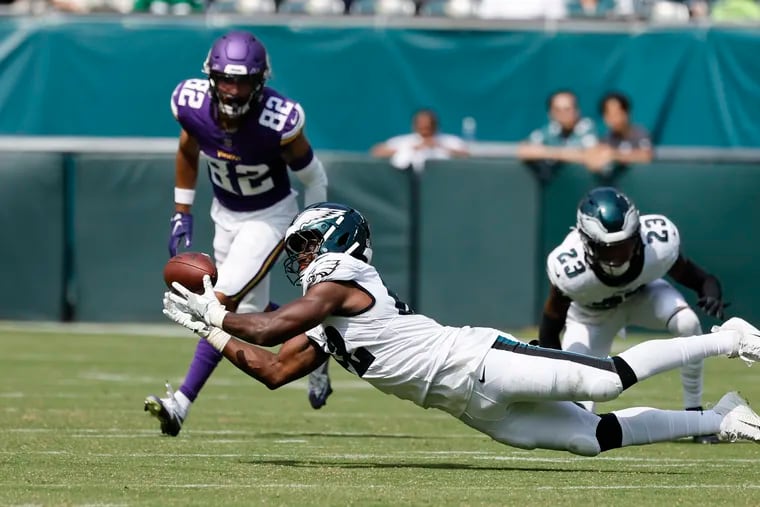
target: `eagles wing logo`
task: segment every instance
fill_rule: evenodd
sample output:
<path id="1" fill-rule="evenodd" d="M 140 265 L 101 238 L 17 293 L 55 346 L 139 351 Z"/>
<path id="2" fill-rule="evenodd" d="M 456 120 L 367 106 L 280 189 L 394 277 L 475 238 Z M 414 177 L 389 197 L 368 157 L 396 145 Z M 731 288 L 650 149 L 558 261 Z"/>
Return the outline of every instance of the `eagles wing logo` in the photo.
<path id="1" fill-rule="evenodd" d="M 315 208 L 313 209 L 307 209 L 300 214 L 297 220 L 292 226 L 296 230 L 324 220 L 343 217 L 346 213 L 346 210 L 326 208 Z"/>
<path id="2" fill-rule="evenodd" d="M 336 259 L 323 259 L 318 261 L 307 277 L 306 282 L 306 286 L 311 286 L 322 281 L 326 277 L 335 271 L 340 263 L 340 260 Z"/>

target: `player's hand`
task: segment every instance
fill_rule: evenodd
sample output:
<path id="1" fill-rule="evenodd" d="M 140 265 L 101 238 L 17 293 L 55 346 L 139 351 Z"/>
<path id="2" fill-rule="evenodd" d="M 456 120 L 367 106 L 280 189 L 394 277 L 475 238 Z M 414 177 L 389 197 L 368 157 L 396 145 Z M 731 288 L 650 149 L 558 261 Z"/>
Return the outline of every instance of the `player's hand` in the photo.
<path id="1" fill-rule="evenodd" d="M 207 274 L 203 276 L 204 291 L 201 295 L 192 292 L 178 282 L 173 282 L 172 287 L 178 294 L 170 293 L 169 298 L 183 310 L 213 326 L 222 328 L 222 322 L 227 311 L 217 298 L 214 291 L 211 279 Z"/>
<path id="2" fill-rule="evenodd" d="M 168 247 L 171 258 L 177 255 L 177 249 L 184 238 L 185 248 L 189 248 L 192 244 L 193 219 L 192 214 L 188 213 L 176 212 L 172 217 L 170 221 L 171 227 L 170 237 Z"/>
<path id="3" fill-rule="evenodd" d="M 163 304 L 163 314 L 176 323 L 194 332 L 203 338 L 208 338 L 212 328 L 203 321 L 196 318 L 190 313 L 186 311 L 177 303 L 170 298 L 171 292 L 164 293 Z"/>
<path id="4" fill-rule="evenodd" d="M 724 310 L 728 305 L 719 298 L 711 296 L 703 296 L 698 299 L 697 305 L 706 315 L 723 320 L 724 318 Z"/>

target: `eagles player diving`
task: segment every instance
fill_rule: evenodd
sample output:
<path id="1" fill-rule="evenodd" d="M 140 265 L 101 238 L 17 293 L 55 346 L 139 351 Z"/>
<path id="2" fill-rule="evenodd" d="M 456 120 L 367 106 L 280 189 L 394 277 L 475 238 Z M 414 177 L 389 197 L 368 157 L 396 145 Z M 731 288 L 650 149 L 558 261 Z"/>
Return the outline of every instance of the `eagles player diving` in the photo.
<path id="1" fill-rule="evenodd" d="M 665 215 L 640 215 L 635 205 L 626 195 L 612 187 L 600 187 L 592 190 L 581 200 L 577 210 L 577 225 L 547 257 L 547 271 L 551 284 L 549 295 L 545 303 L 539 333 L 539 342 L 541 346 L 607 358 L 616 334 L 631 324 L 654 330 L 667 330 L 674 336 L 689 336 L 701 334 L 700 320 L 679 291 L 663 278 L 667 275 L 676 282 L 696 292 L 699 298 L 698 304 L 707 315 L 723 319 L 722 287 L 716 277 L 708 273 L 681 252 L 679 231 Z M 703 365 L 700 360 L 685 365 L 681 370 L 684 407 L 688 410 L 702 410 Z M 708 443 L 718 441 L 713 436 L 695 438 L 697 442 Z M 560 334 L 564 326 L 565 332 L 560 346 Z M 587 402 L 586 406 L 593 411 L 593 402 Z"/>
<path id="2" fill-rule="evenodd" d="M 297 216 L 285 235 L 286 272 L 303 290 L 303 296 L 269 313 L 235 313 L 227 311 L 215 296 L 209 277 L 205 277 L 205 294 L 194 294 L 175 282 L 175 291 L 164 294 L 164 313 L 174 321 L 194 331 L 240 369 L 273 390 L 307 374 L 332 355 L 341 366 L 383 392 L 412 402 L 424 408 L 439 408 L 502 443 L 523 449 L 546 448 L 590 456 L 615 448 L 670 440 L 680 437 L 718 433 L 723 439 L 760 441 L 760 418 L 735 391 L 727 394 L 709 411 L 672 411 L 649 408 L 629 408 L 597 416 L 572 402 L 580 400 L 609 401 L 636 383 L 658 373 L 709 357 L 723 355 L 753 361 L 760 359 L 760 331 L 738 318 L 731 319 L 709 335 L 643 342 L 609 359 L 532 346 L 496 329 L 473 327 L 449 327 L 414 312 L 387 288 L 373 265 L 369 226 L 359 211 L 333 202 L 310 206 Z M 283 344 L 277 353 L 259 347 Z"/>
<path id="3" fill-rule="evenodd" d="M 326 200 L 327 178 L 322 164 L 313 151 L 304 133 L 305 115 L 301 105 L 266 85 L 271 70 L 267 51 L 260 41 L 249 32 L 233 31 L 218 38 L 213 44 L 203 64 L 205 78 L 183 80 L 175 89 L 171 98 L 171 109 L 181 128 L 175 167 L 175 211 L 171 219 L 169 254 L 174 257 L 180 244 L 190 248 L 192 241 L 193 217 L 191 212 L 200 165 L 207 170 L 214 196 L 210 213 L 215 226 L 214 257 L 218 267 L 218 282 L 215 288 L 218 300 L 227 310 L 262 311 L 269 307 L 270 289 L 269 271 L 281 253 L 284 233 L 298 210 L 295 191 L 291 188 L 288 167 L 305 185 L 305 204 Z M 163 433 L 173 436 L 178 434 L 193 402 L 221 359 L 222 355 L 204 340 L 200 340 L 182 386 L 176 394 L 167 383 L 167 397 L 148 396 L 144 408 L 159 419 Z M 323 406 L 331 391 L 326 363 L 313 372 L 309 380 L 309 399 L 314 409 Z"/>

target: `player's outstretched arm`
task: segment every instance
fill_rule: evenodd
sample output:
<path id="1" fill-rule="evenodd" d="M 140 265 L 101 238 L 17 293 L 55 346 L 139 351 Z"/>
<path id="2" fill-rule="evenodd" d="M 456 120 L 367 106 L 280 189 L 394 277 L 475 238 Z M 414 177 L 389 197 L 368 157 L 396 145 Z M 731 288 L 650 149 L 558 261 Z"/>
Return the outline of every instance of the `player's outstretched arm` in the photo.
<path id="1" fill-rule="evenodd" d="M 686 258 L 683 254 L 679 254 L 678 258 L 667 274 L 678 283 L 695 291 L 698 295 L 699 299 L 697 304 L 707 315 L 721 319 L 725 318 L 723 310 L 726 305 L 723 301 L 722 296 L 722 289 L 718 278 L 704 270 L 690 259 Z"/>
<path id="2" fill-rule="evenodd" d="M 276 354 L 253 345 L 233 338 L 228 341 L 222 352 L 224 356 L 240 370 L 264 384 L 270 389 L 275 389 L 308 374 L 324 362 L 328 355 L 305 335 L 301 334 L 286 341 Z"/>
<path id="3" fill-rule="evenodd" d="M 227 313 L 222 320 L 220 327 L 232 335 L 254 344 L 270 346 L 282 343 L 294 336 L 308 331 L 324 321 L 324 319 L 336 311 L 345 307 L 345 303 L 352 297 L 352 290 L 356 291 L 351 285 L 338 282 L 325 281 L 310 287 L 305 295 L 287 304 L 272 312 L 247 314 L 233 313 Z"/>
<path id="4" fill-rule="evenodd" d="M 548 298 L 545 303 L 539 330 L 539 344 L 543 347 L 561 350 L 560 334 L 565 325 L 567 313 L 572 301 L 566 296 L 555 286 L 551 284 Z"/>

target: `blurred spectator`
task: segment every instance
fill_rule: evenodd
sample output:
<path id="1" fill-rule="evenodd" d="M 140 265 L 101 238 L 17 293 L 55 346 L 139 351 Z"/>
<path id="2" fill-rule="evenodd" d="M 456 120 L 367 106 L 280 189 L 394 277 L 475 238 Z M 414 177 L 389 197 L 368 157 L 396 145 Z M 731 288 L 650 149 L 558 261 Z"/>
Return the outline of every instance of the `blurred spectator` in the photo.
<path id="1" fill-rule="evenodd" d="M 572 18 L 603 18 L 615 14 L 616 5 L 614 0 L 567 0 L 567 13 Z"/>
<path id="2" fill-rule="evenodd" d="M 343 0 L 284 0 L 279 3 L 278 12 L 289 14 L 329 15 L 336 14 L 343 14 L 345 10 L 345 5 Z"/>
<path id="3" fill-rule="evenodd" d="M 713 20 L 718 22 L 753 21 L 760 20 L 760 4 L 755 0 L 720 0 L 713 5 L 711 16 Z"/>
<path id="4" fill-rule="evenodd" d="M 64 12 L 77 14 L 96 13 L 118 13 L 125 14 L 133 11 L 133 0 L 50 0 L 49 4 L 54 10 Z M 46 5 L 48 2 L 32 2 L 32 5 Z"/>
<path id="5" fill-rule="evenodd" d="M 616 164 L 648 163 L 652 161 L 653 155 L 652 142 L 648 131 L 641 126 L 632 124 L 630 120 L 631 103 L 627 96 L 618 92 L 609 92 L 601 99 L 599 109 L 608 130 L 602 139 L 600 144 L 589 150 L 586 156 L 586 164 L 593 172 L 610 173 Z"/>
<path id="6" fill-rule="evenodd" d="M 588 149 L 597 145 L 598 139 L 594 123 L 590 118 L 581 118 L 577 103 L 577 99 L 574 93 L 568 90 L 561 90 L 551 94 L 546 103 L 549 116 L 549 123 L 531 133 L 527 141 L 520 143 L 517 153 L 519 158 L 530 163 L 531 167 L 538 170 L 539 177 L 546 178 L 550 176 L 554 166 L 559 162 L 577 163 L 581 164 L 585 163 L 585 154 Z"/>
<path id="7" fill-rule="evenodd" d="M 689 7 L 684 3 L 678 1 L 662 0 L 657 0 L 651 7 L 649 11 L 649 20 L 654 22 L 665 23 L 685 23 L 689 21 L 690 17 Z"/>
<path id="8" fill-rule="evenodd" d="M 147 12 L 158 15 L 184 15 L 203 12 L 205 9 L 205 3 L 201 0 L 135 0 L 133 10 L 133 12 Z"/>
<path id="9" fill-rule="evenodd" d="M 372 156 L 381 158 L 390 157 L 390 164 L 399 169 L 412 168 L 416 171 L 421 171 L 424 167 L 425 161 L 431 159 L 445 159 L 469 156 L 469 150 L 464 140 L 456 136 L 438 132 L 438 118 L 434 111 L 427 109 L 423 109 L 414 114 L 412 126 L 413 133 L 393 137 L 372 147 L 371 152 Z"/>
<path id="10" fill-rule="evenodd" d="M 363 14 L 371 15 L 394 16 L 414 16 L 418 7 L 413 0 L 353 0 L 349 12 L 352 14 L 362 15 Z"/>
<path id="11" fill-rule="evenodd" d="M 550 19 L 556 19 L 565 18 L 567 14 L 565 0 L 481 0 L 479 14 L 480 18 L 523 19 L 543 18 Z"/>

